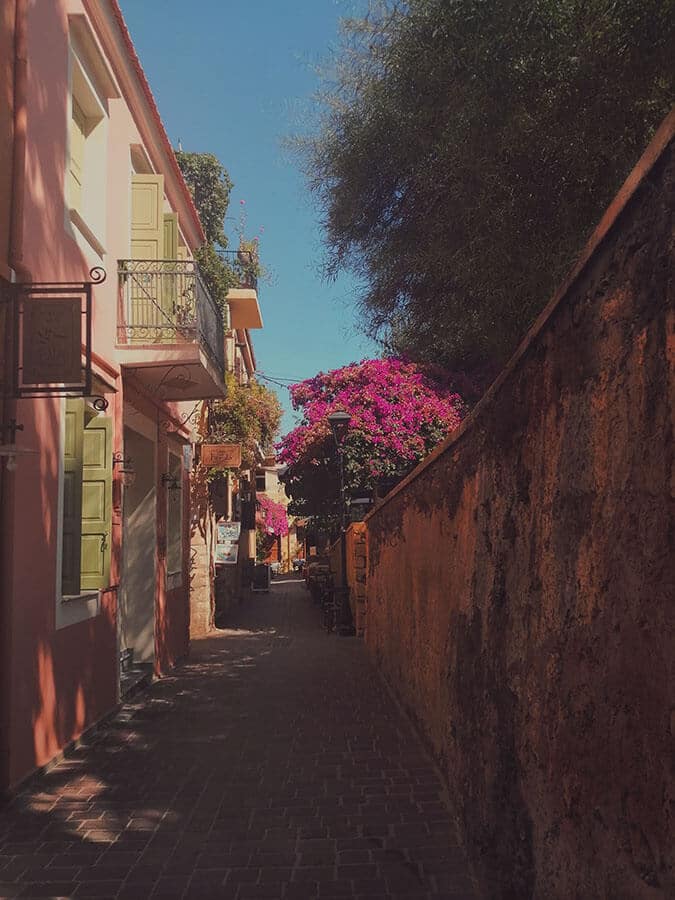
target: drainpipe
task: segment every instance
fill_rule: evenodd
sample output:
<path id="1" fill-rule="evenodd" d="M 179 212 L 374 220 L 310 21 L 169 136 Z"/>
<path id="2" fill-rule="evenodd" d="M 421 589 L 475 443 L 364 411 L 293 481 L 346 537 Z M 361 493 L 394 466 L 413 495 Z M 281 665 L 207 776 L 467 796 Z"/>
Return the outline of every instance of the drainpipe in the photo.
<path id="1" fill-rule="evenodd" d="M 24 202 L 26 174 L 27 111 L 27 0 L 15 0 L 14 35 L 12 180 L 9 231 L 8 264 L 17 282 L 32 282 L 32 272 L 23 264 L 24 215 Z M 0 794 L 9 787 L 10 770 L 11 668 L 11 628 L 12 612 L 8 587 L 11 577 L 12 564 L 8 535 L 14 507 L 13 497 L 9 491 L 4 466 L 0 466 L 0 577 L 0 633 L 1 647 L 0 732 L 2 739 L 0 746 Z M 16 403 L 11 394 L 13 357 L 13 303 L 10 301 L 10 313 L 5 330 L 6 345 L 3 349 L 5 372 L 0 439 L 10 434 L 8 427 L 15 414 Z"/>

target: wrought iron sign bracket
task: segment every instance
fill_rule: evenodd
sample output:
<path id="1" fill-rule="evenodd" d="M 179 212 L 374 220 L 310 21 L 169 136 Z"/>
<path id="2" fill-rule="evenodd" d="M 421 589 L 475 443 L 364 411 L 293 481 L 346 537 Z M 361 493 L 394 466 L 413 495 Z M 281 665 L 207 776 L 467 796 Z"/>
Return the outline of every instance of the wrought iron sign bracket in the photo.
<path id="1" fill-rule="evenodd" d="M 81 282 L 29 283 L 15 285 L 14 322 L 14 379 L 15 395 L 20 398 L 57 396 L 92 397 L 92 288 L 105 282 L 106 272 L 101 266 L 90 269 L 90 280 Z M 92 403 L 97 411 L 105 410 L 108 404 L 104 397 L 95 396 Z"/>

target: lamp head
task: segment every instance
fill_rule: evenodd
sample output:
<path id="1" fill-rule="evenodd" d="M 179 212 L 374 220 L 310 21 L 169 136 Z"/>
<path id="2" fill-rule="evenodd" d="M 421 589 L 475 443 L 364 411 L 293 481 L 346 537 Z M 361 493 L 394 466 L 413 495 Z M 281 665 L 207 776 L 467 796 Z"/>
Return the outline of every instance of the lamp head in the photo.
<path id="1" fill-rule="evenodd" d="M 335 443 L 339 446 L 344 439 L 351 421 L 351 416 L 347 413 L 343 411 L 335 411 L 327 417 Z"/>

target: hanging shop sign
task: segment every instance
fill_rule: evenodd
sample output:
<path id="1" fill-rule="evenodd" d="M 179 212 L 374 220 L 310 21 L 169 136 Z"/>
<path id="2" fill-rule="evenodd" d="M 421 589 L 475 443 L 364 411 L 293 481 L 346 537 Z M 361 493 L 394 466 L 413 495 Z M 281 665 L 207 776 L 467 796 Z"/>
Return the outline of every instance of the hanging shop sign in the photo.
<path id="1" fill-rule="evenodd" d="M 242 449 L 241 444 L 201 444 L 201 463 L 205 466 L 211 468 L 240 468 L 242 459 Z"/>
<path id="2" fill-rule="evenodd" d="M 25 385 L 36 385 L 62 383 L 68 385 L 78 384 L 82 376 L 81 353 L 81 302 L 79 297 L 45 299 L 35 298 L 24 301 L 22 338 L 23 361 L 22 374 Z"/>
<path id="3" fill-rule="evenodd" d="M 90 281 L 75 283 L 28 283 L 15 285 L 14 320 L 14 366 L 15 392 L 17 397 L 44 396 L 90 396 L 92 392 L 91 346 L 92 318 L 92 286 L 105 281 L 105 271 L 98 266 L 90 271 Z"/>

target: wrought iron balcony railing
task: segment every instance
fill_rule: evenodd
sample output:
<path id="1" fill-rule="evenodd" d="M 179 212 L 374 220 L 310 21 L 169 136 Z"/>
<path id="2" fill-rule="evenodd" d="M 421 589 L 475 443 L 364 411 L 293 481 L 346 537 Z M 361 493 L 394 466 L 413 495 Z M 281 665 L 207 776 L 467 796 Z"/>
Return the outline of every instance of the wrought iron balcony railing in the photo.
<path id="1" fill-rule="evenodd" d="M 234 250 L 218 249 L 218 254 L 233 272 L 239 280 L 239 286 L 245 288 L 257 289 L 259 265 L 257 254 L 248 250 Z"/>
<path id="2" fill-rule="evenodd" d="M 224 371 L 224 327 L 223 316 L 205 286 L 196 263 L 192 260 L 118 260 L 119 283 L 118 344 L 163 344 L 168 345 L 199 343 L 220 371 Z"/>

